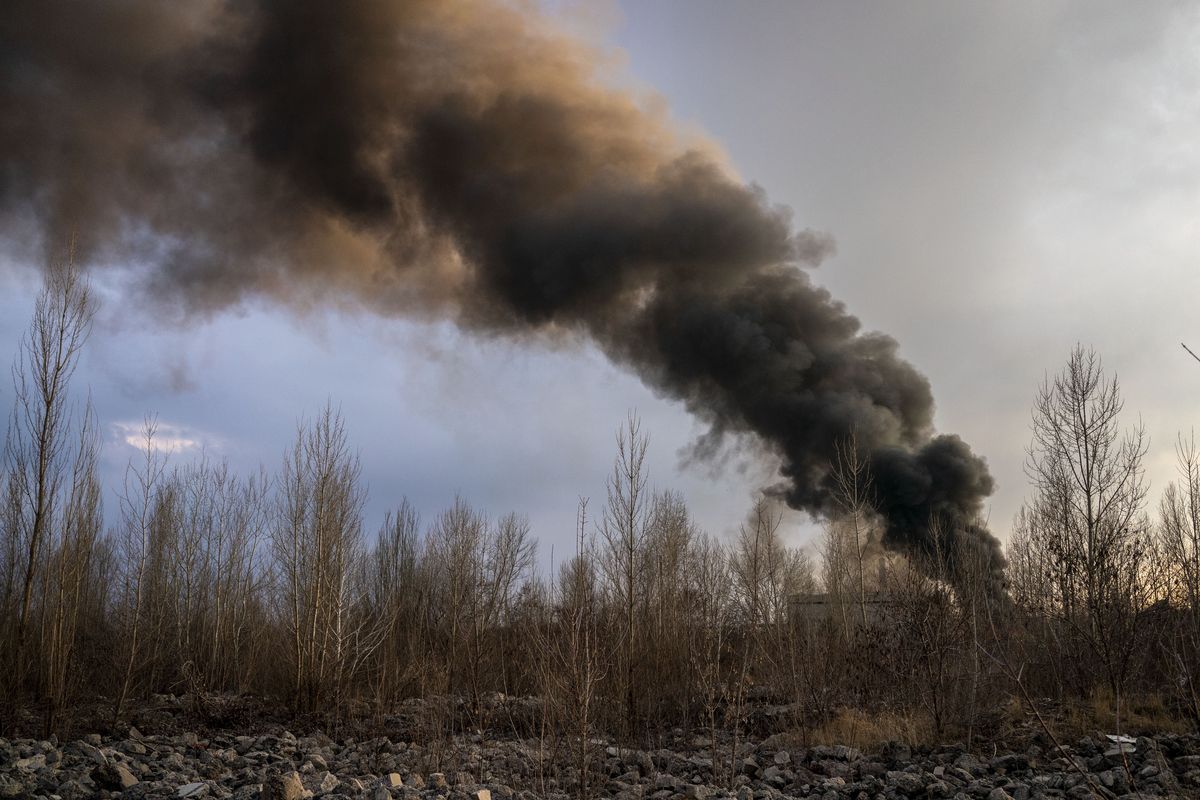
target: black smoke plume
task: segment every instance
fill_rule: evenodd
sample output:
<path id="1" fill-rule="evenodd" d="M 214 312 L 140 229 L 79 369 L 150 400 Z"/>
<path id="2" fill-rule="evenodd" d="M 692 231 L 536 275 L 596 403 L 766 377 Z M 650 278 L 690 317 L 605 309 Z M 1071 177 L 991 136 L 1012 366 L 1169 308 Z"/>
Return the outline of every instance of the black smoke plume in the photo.
<path id="1" fill-rule="evenodd" d="M 72 235 L 89 262 L 136 264 L 150 298 L 186 313 L 208 313 L 260 295 L 298 306 L 334 301 L 359 303 L 379 313 L 452 317 L 466 328 L 491 333 L 582 334 L 713 427 L 714 436 L 751 434 L 782 458 L 788 504 L 815 514 L 832 513 L 829 467 L 838 446 L 853 434 L 872 466 L 888 547 L 908 553 L 982 554 L 998 576 L 1004 561 L 992 536 L 973 522 L 994 485 L 984 462 L 957 437 L 934 435 L 930 386 L 886 336 L 868 332 L 804 272 L 831 250 L 828 238 L 792 227 L 787 212 L 732 176 L 714 146 L 678 135 L 650 103 L 606 80 L 603 55 L 557 30 L 528 5 L 478 0 L 296 0 L 164 2 L 157 0 L 7 0 L 0 8 L 0 229 L 10 250 L 27 254 Z M 934 548 L 930 520 L 954 533 L 948 546 Z"/>

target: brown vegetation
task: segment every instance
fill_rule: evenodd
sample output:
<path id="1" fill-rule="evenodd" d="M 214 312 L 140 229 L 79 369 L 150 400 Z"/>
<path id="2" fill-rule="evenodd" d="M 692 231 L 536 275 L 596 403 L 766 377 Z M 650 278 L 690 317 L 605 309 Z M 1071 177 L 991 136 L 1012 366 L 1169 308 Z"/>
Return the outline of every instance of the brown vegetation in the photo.
<path id="1" fill-rule="evenodd" d="M 550 749 L 568 748 L 586 795 L 590 739 L 597 730 L 645 743 L 674 726 L 708 733 L 715 770 L 734 774 L 738 736 L 787 729 L 805 741 L 871 744 L 891 738 L 973 739 L 1003 731 L 1013 704 L 1069 709 L 1057 719 L 1114 730 L 1194 726 L 1200 718 L 1200 457 L 1190 439 L 1179 444 L 1182 481 L 1164 492 L 1157 524 L 1149 519 L 1141 463 L 1147 447 L 1140 429 L 1122 432 L 1120 391 L 1093 353 L 1080 349 L 1038 392 L 1028 464 L 1034 494 L 1016 522 L 1005 597 L 989 583 L 994 565 L 973 563 L 933 521 L 930 551 L 911 561 L 883 549 L 868 465 L 853 440 L 845 442 L 835 467 L 837 508 L 827 525 L 818 560 L 784 542 L 777 509 L 763 498 L 732 543 L 705 535 L 678 494 L 654 491 L 644 464 L 649 438 L 633 415 L 620 430 L 604 508 L 592 520 L 581 500 L 574 556 L 553 575 L 539 574 L 528 521 L 515 513 L 493 518 L 459 498 L 426 527 L 404 500 L 370 539 L 361 516 L 365 492 L 345 421 L 331 404 L 299 427 L 276 475 L 237 476 L 219 461 L 169 465 L 148 419 L 140 459 L 130 463 L 113 530 L 103 531 L 96 417 L 67 390 L 93 315 L 87 284 L 69 262 L 51 271 L 14 369 L 16 401 L 4 451 L 0 543 L 0 654 L 7 725 L 34 709 L 47 730 L 61 727 L 64 707 L 103 700 L 118 720 L 132 701 L 157 693 L 186 695 L 199 715 L 215 715 L 214 697 L 247 692 L 288 704 L 297 713 L 337 716 L 385 714 L 410 696 L 449 698 L 426 704 L 431 738 L 456 726 L 520 728 Z M 497 718 L 494 694 L 540 697 L 535 719 Z M 831 611 L 816 618 L 795 613 L 791 598 L 821 591 Z"/>

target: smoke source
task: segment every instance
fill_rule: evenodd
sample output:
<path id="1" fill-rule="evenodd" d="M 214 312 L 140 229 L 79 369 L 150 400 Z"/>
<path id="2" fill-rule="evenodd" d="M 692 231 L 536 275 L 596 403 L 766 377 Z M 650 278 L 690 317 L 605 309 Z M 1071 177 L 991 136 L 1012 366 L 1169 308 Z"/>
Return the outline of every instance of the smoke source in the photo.
<path id="1" fill-rule="evenodd" d="M 726 434 L 751 434 L 782 458 L 788 504 L 815 514 L 832 513 L 829 462 L 852 433 L 872 467 L 888 547 L 913 554 L 932 553 L 931 520 L 951 535 L 940 551 L 986 559 L 997 581 L 1004 563 L 995 538 L 973 522 L 994 485 L 984 462 L 957 437 L 934 434 L 931 388 L 887 336 L 869 332 L 804 271 L 831 251 L 827 237 L 791 227 L 788 213 L 731 175 L 710 143 L 682 138 L 640 98 L 603 82 L 603 55 L 556 29 L 528 5 L 470 0 L 301 0 L 165 3 L 156 0 L 6 1 L 0 11 L 0 236 L 31 249 L 74 236 L 84 259 L 147 265 L 143 287 L 159 304 L 204 314 L 259 295 L 300 307 L 334 298 L 364 304 L 379 313 L 450 317 L 468 329 L 494 333 L 581 334 L 712 426 L 714 442 Z"/>

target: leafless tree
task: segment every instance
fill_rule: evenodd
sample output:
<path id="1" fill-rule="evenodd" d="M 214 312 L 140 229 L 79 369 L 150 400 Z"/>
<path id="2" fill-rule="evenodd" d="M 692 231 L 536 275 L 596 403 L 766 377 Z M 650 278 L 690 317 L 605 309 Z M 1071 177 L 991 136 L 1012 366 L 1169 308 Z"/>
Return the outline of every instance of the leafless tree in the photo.
<path id="1" fill-rule="evenodd" d="M 1159 529 L 1165 563 L 1171 565 L 1167 575 L 1167 596 L 1183 608 L 1183 622 L 1171 637 L 1170 656 L 1174 662 L 1172 671 L 1178 675 L 1176 686 L 1195 719 L 1200 720 L 1200 691 L 1197 674 L 1200 669 L 1200 455 L 1193 435 L 1186 438 L 1179 436 L 1176 447 L 1179 478 L 1168 486 L 1161 499 Z"/>
<path id="2" fill-rule="evenodd" d="M 482 578 L 484 545 L 489 521 L 459 496 L 452 506 L 441 513 L 434 523 L 428 535 L 429 557 L 433 580 L 435 623 L 442 635 L 439 645 L 445 654 L 444 683 L 439 689 L 447 693 L 464 690 L 468 683 L 470 644 L 467 640 L 474 631 L 472 612 L 478 606 L 479 584 Z"/>
<path id="3" fill-rule="evenodd" d="M 737 679 L 730 663 L 729 653 L 733 640 L 733 608 L 728 553 L 721 543 L 707 536 L 699 536 L 694 543 L 690 555 L 686 581 L 687 595 L 687 619 L 685 628 L 689 633 L 687 645 L 691 668 L 696 676 L 704 723 L 710 743 L 715 774 L 723 773 L 725 783 L 731 786 L 736 772 L 736 754 L 731 751 L 722 768 L 719 741 L 725 722 L 722 712 L 739 688 L 735 683 Z"/>
<path id="4" fill-rule="evenodd" d="M 604 654 L 605 645 L 599 579 L 594 544 L 587 532 L 587 499 L 580 498 L 577 516 L 575 555 L 562 566 L 548 603 L 549 616 L 533 629 L 533 643 L 539 654 L 540 684 L 543 696 L 543 753 L 545 738 L 557 727 L 566 732 L 578 785 L 578 796 L 585 799 L 591 797 L 591 740 L 599 715 L 597 707 L 602 683 L 607 675 L 608 661 Z"/>
<path id="5" fill-rule="evenodd" d="M 689 607 L 694 599 L 690 574 L 695 566 L 693 559 L 694 546 L 701 535 L 682 495 L 673 491 L 655 493 L 652 503 L 651 524 L 647 532 L 639 614 L 644 650 L 642 661 L 643 680 L 652 680 L 653 676 L 672 675 L 678 679 L 668 684 L 660 684 L 653 698 L 647 698 L 644 711 L 654 717 L 674 716 L 686 711 L 693 701 L 693 673 L 690 667 L 690 642 L 681 634 L 694 622 L 689 616 Z"/>
<path id="6" fill-rule="evenodd" d="M 258 647 L 251 624 L 264 605 L 264 570 L 259 549 L 267 528 L 267 479 L 264 473 L 244 480 L 231 472 L 226 462 L 214 462 L 205 454 L 198 460 L 175 470 L 163 495 L 171 500 L 163 504 L 163 512 L 170 515 L 164 540 L 168 589 L 165 605 L 169 611 L 175 657 L 168 670 L 183 680 L 194 699 L 203 706 L 204 694 L 211 689 L 238 689 L 246 686 L 246 671 Z"/>
<path id="7" fill-rule="evenodd" d="M 770 624 L 786 619 L 789 599 L 799 593 L 811 593 L 815 588 L 811 566 L 804 552 L 789 548 L 784 544 L 780 530 L 782 516 L 768 500 L 760 498 L 756 503 L 749 522 L 741 527 L 734 546 L 730 562 L 735 598 L 742 620 L 753 628 L 764 629 Z"/>
<path id="8" fill-rule="evenodd" d="M 1106 377 L 1096 352 L 1076 346 L 1062 372 L 1042 383 L 1033 410 L 1033 441 L 1029 448 L 1026 468 L 1036 494 L 1025 508 L 1023 543 L 1043 555 L 1044 588 L 1049 590 L 1047 608 L 1057 620 L 1077 691 L 1091 690 L 1091 664 L 1099 665 L 1104 683 L 1118 705 L 1143 635 L 1138 616 L 1151 603 L 1153 589 L 1145 579 L 1152 539 L 1143 510 L 1147 491 L 1142 463 L 1148 444 L 1141 424 L 1123 432 L 1119 424 L 1123 405 L 1117 379 Z"/>
<path id="9" fill-rule="evenodd" d="M 810 594 L 816 589 L 810 561 L 802 551 L 789 548 L 784 544 L 780 530 L 782 516 L 765 497 L 755 503 L 749 522 L 742 525 L 729 557 L 729 568 L 734 618 L 741 630 L 740 635 L 736 689 L 732 694 L 728 722 L 733 730 L 735 748 L 747 690 L 755 683 L 780 690 L 794 690 L 801 679 L 797 658 L 800 641 L 788 615 L 792 598 L 800 594 Z"/>
<path id="10" fill-rule="evenodd" d="M 639 590 L 642 585 L 646 543 L 652 523 L 652 497 L 647 488 L 645 461 L 649 438 L 643 431 L 638 415 L 631 413 L 616 436 L 617 454 L 607 484 L 607 504 L 602 516 L 599 529 L 604 548 L 601 564 L 608 588 L 621 612 L 622 624 L 620 635 L 621 673 L 623 680 L 626 735 L 633 736 L 637 728 L 638 710 L 638 685 L 640 632 L 638 625 Z"/>
<path id="11" fill-rule="evenodd" d="M 464 692 L 471 702 L 471 712 L 477 723 L 481 723 L 487 664 L 500 661 L 504 636 L 519 586 L 533 564 L 534 550 L 527 519 L 515 514 L 509 514 L 492 523 L 460 498 L 438 518 L 429 536 L 429 550 L 435 585 L 435 606 L 447 635 L 444 641 L 447 655 L 447 692 Z"/>
<path id="12" fill-rule="evenodd" d="M 960 592 L 952 591 L 952 585 L 962 585 L 965 575 L 959 575 L 963 554 L 953 551 L 954 541 L 939 519 L 930 520 L 930 550 L 921 556 L 923 563 L 898 562 L 886 572 L 887 620 L 891 637 L 892 670 L 905 692 L 919 701 L 916 707 L 929 712 L 935 735 L 940 738 L 946 734 L 952 712 L 966 704 L 972 681 L 974 660 L 970 607 Z"/>
<path id="13" fill-rule="evenodd" d="M 378 652 L 378 664 L 374 676 L 376 698 L 382 703 L 393 702 L 406 692 L 424 694 L 429 684 L 429 655 L 433 649 L 428 637 L 431 586 L 419 530 L 419 514 L 405 498 L 394 512 L 388 513 L 378 533 L 367 578 L 372 605 L 378 618 L 390 621 L 390 627 Z"/>
<path id="14" fill-rule="evenodd" d="M 45 717 L 45 733 L 55 730 L 60 712 L 67 705 L 72 688 L 72 670 L 79 627 L 87 598 L 87 585 L 92 575 L 94 557 L 102 528 L 101 492 L 97 472 L 99 442 L 95 415 L 88 404 L 77 432 L 75 457 L 70 476 L 66 507 L 48 548 L 45 573 L 42 579 L 40 642 L 42 695 L 46 704 Z"/>
<path id="15" fill-rule="evenodd" d="M 352 677 L 380 642 L 387 625 L 364 614 L 363 588 L 355 584 L 362 556 L 361 517 L 364 495 L 359 483 L 361 470 L 358 458 L 351 452 L 342 416 L 328 403 L 313 422 L 299 425 L 295 443 L 285 457 L 278 484 L 277 501 L 271 532 L 273 563 L 290 653 L 292 693 L 297 708 L 315 710 L 322 701 L 332 701 L 336 707 Z"/>
<path id="16" fill-rule="evenodd" d="M 826 584 L 832 598 L 843 606 L 846 589 L 850 589 L 858 623 L 865 628 L 867 623 L 868 562 L 877 545 L 879 536 L 877 515 L 875 511 L 873 482 L 868 462 L 860 451 L 856 436 L 852 435 L 838 446 L 831 475 L 834 486 L 834 501 L 838 510 L 837 516 L 827 525 L 826 556 L 827 569 Z"/>
<path id="17" fill-rule="evenodd" d="M 12 373 L 15 401 L 4 452 L 7 498 L 4 520 L 5 577 L 3 615 L 13 626 L 4 632 L 8 657 L 3 664 L 8 681 L 6 694 L 16 699 L 24 692 L 29 653 L 28 649 L 37 582 L 41 578 L 66 522 L 74 478 L 71 473 L 77 460 L 88 463 L 88 454 L 74 449 L 80 441 L 86 449 L 88 440 L 76 438 L 71 429 L 77 422 L 68 388 L 92 325 L 95 305 L 89 285 L 70 253 L 64 261 L 54 263 L 46 270 L 43 288 L 36 301 L 32 321 L 20 342 Z"/>
<path id="18" fill-rule="evenodd" d="M 140 461 L 131 458 L 127 463 L 122 494 L 119 498 L 121 517 L 119 551 L 122 567 L 122 596 L 120 602 L 121 628 L 124 634 L 122 643 L 120 677 L 113 711 L 114 719 L 119 720 L 134 684 L 139 665 L 146 657 L 143 652 L 146 627 L 151 619 L 156 618 L 162 609 L 146 602 L 152 594 L 152 579 L 158 571 L 153 568 L 162 558 L 155 558 L 155 535 L 156 522 L 161 533 L 163 505 L 159 489 L 163 487 L 166 459 L 157 442 L 157 419 L 146 417 L 138 445 L 141 452 Z M 151 636 L 151 643 L 156 647 L 160 639 Z"/>

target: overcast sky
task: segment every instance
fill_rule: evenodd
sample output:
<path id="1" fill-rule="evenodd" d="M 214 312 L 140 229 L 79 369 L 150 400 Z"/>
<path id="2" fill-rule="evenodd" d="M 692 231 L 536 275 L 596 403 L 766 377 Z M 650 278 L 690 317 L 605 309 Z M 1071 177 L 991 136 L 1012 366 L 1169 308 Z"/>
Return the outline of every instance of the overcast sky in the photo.
<path id="1" fill-rule="evenodd" d="M 937 428 L 962 435 L 990 464 L 999 488 L 988 505 L 992 528 L 1004 539 L 1027 488 L 1022 468 L 1032 396 L 1045 372 L 1058 370 L 1076 341 L 1094 346 L 1121 380 L 1130 424 L 1140 416 L 1151 438 L 1152 498 L 1173 476 L 1173 441 L 1196 422 L 1200 367 L 1178 347 L 1181 340 L 1200 344 L 1200 270 L 1200 3 L 824 3 L 658 0 L 625 3 L 569 21 L 624 59 L 622 80 L 654 91 L 680 125 L 704 132 L 722 146 L 738 173 L 793 210 L 795 225 L 832 233 L 838 248 L 815 276 L 867 324 L 899 339 L 902 355 L 928 375 L 938 401 Z M 76 382 L 82 393 L 89 386 L 105 430 L 104 470 L 112 487 L 133 450 L 126 438 L 146 413 L 157 413 L 163 435 L 176 441 L 178 462 L 204 448 L 243 469 L 277 465 L 301 415 L 314 413 L 329 397 L 343 409 L 370 486 L 369 527 L 406 494 L 428 519 L 458 494 L 495 515 L 513 510 L 529 514 L 544 555 L 570 547 L 577 496 L 590 496 L 598 514 L 617 427 L 630 408 L 638 410 L 650 435 L 652 484 L 683 491 L 704 528 L 724 536 L 735 531 L 765 476 L 757 465 L 684 466 L 680 452 L 705 429 L 589 348 L 559 350 L 467 336 L 448 326 L 328 311 L 304 317 L 252 302 L 204 322 L 179 326 L 124 303 L 121 276 L 109 271 L 96 280 L 105 301 Z M 29 316 L 38 278 L 31 266 L 8 259 L 0 270 L 0 342 L 11 352 Z M 798 517 L 789 522 L 796 543 L 811 539 L 813 528 Z"/>

